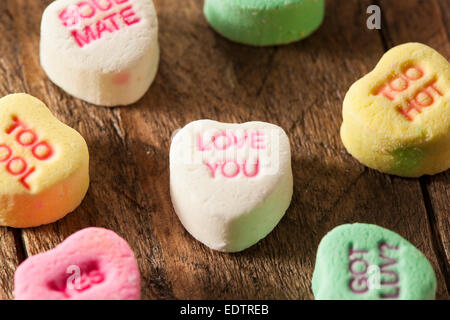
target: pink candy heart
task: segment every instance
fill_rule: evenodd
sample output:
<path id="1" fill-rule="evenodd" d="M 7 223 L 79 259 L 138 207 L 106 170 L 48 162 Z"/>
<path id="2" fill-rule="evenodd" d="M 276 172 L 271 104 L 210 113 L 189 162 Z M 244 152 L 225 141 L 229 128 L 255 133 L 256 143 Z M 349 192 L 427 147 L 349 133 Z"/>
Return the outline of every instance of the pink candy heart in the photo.
<path id="1" fill-rule="evenodd" d="M 31 257 L 22 263 L 16 271 L 14 295 L 17 300 L 127 300 L 135 300 L 140 299 L 140 276 L 138 266 L 133 252 L 126 241 L 113 232 L 102 228 L 86 228 L 70 236 L 53 250 Z"/>

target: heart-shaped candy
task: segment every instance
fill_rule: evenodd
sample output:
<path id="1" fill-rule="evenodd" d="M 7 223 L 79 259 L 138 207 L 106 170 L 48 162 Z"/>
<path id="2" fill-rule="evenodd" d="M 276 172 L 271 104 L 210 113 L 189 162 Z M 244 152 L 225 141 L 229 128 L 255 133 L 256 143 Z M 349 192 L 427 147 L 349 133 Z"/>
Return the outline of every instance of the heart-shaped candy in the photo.
<path id="1" fill-rule="evenodd" d="M 316 299 L 358 300 L 365 299 L 381 300 L 386 299 L 434 299 L 436 288 L 436 277 L 433 269 L 429 262 L 422 253 L 402 237 L 393 232 L 375 225 L 365 224 L 346 224 L 335 228 L 321 240 L 317 254 L 316 263 L 312 281 L 312 288 Z"/>
<path id="2" fill-rule="evenodd" d="M 40 51 L 41 65 L 51 80 L 71 95 L 95 104 L 107 106 L 127 105 L 135 102 L 143 96 L 153 81 L 157 70 L 159 59 L 158 30 L 158 21 L 152 0 L 59 0 L 51 3 L 45 11 L 42 18 Z"/>
<path id="3" fill-rule="evenodd" d="M 450 168 L 450 63 L 436 51 L 420 43 L 409 43 L 393 48 L 384 55 L 374 70 L 351 86 L 345 98 L 343 108 L 343 123 L 341 129 L 342 141 L 349 152 L 363 164 L 386 173 L 409 177 L 417 177 L 427 174 L 435 174 Z"/>
<path id="4" fill-rule="evenodd" d="M 86 142 L 78 132 L 58 121 L 41 101 L 27 94 L 13 94 L 0 99 L 0 225 L 15 227 L 31 227 L 53 222 L 61 218 L 79 206 L 87 191 L 89 184 L 89 156 Z"/>
<path id="5" fill-rule="evenodd" d="M 229 124 L 208 120 L 198 120 L 187 125 L 174 136 L 170 151 L 170 185 L 172 201 L 176 212 L 185 228 L 197 239 L 212 249 L 228 252 L 241 251 L 253 245 L 270 233 L 280 220 L 289 206 L 293 191 L 290 145 L 286 133 L 278 126 L 262 122 L 250 122 L 242 124 Z"/>
<path id="6" fill-rule="evenodd" d="M 284 44 L 300 40 L 308 36 L 319 27 L 322 22 L 324 17 L 325 5 L 324 0 L 214 0 L 205 0 L 204 7 L 204 13 L 210 25 L 219 33 L 233 41 L 246 44 L 259 46 Z"/>
<path id="7" fill-rule="evenodd" d="M 14 295 L 17 300 L 134 300 L 140 299 L 140 276 L 138 266 L 133 252 L 125 240 L 112 231 L 100 228 L 86 228 L 70 236 L 53 250 L 30 257 L 19 266 L 15 274 L 15 282 Z"/>

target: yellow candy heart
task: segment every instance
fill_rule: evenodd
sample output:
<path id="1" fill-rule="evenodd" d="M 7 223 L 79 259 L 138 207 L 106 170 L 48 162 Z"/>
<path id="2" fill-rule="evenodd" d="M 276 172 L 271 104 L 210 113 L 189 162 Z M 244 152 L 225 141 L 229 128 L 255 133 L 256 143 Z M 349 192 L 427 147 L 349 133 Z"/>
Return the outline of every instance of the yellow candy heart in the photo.
<path id="1" fill-rule="evenodd" d="M 409 43 L 392 48 L 381 59 L 374 70 L 352 85 L 344 99 L 343 110 L 343 123 L 341 129 L 341 138 L 348 152 L 368 167 L 387 173 L 407 177 L 417 177 L 427 174 L 434 174 L 447 170 L 450 166 L 450 63 L 435 50 L 425 45 L 417 43 Z"/>
<path id="2" fill-rule="evenodd" d="M 57 120 L 46 106 L 39 100 L 27 94 L 13 94 L 0 99 L 0 225 L 15 227 L 31 227 L 49 223 L 56 221 L 75 209 L 82 201 L 87 191 L 89 184 L 89 156 L 86 142 L 78 132 Z"/>

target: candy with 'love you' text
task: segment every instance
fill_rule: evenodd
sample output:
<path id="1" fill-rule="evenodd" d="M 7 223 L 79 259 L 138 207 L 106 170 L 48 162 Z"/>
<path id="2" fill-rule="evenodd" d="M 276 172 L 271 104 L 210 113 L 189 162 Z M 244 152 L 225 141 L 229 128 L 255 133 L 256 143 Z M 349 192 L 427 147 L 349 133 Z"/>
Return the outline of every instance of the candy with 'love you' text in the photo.
<path id="1" fill-rule="evenodd" d="M 230 124 L 207 120 L 200 120 L 189 123 L 174 136 L 170 150 L 170 187 L 172 201 L 176 212 L 185 228 L 197 239 L 212 249 L 228 252 L 241 251 L 255 244 L 272 231 L 284 215 L 290 204 L 293 191 L 293 181 L 291 165 L 291 156 L 289 139 L 283 129 L 275 125 L 263 122 L 249 122 L 241 124 Z"/>

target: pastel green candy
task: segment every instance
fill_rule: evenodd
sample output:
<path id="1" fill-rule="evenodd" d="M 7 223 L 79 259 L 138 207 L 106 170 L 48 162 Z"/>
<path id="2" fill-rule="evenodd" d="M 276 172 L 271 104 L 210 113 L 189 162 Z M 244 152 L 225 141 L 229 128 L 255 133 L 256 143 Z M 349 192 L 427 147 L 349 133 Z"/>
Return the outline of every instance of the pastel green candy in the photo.
<path id="1" fill-rule="evenodd" d="M 300 40 L 308 36 L 319 27 L 323 20 L 325 8 L 324 0 L 205 0 L 204 7 L 204 13 L 210 25 L 219 33 L 230 40 L 241 43 L 258 46 L 275 45 L 285 44 Z"/>
<path id="2" fill-rule="evenodd" d="M 358 224 L 346 224 L 335 228 L 322 239 L 319 245 L 312 282 L 312 288 L 314 295 L 317 300 L 329 299 L 334 300 L 379 300 L 390 299 L 417 300 L 434 299 L 436 290 L 436 278 L 433 268 L 423 254 L 406 240 L 394 232 L 375 225 L 356 223 Z"/>

